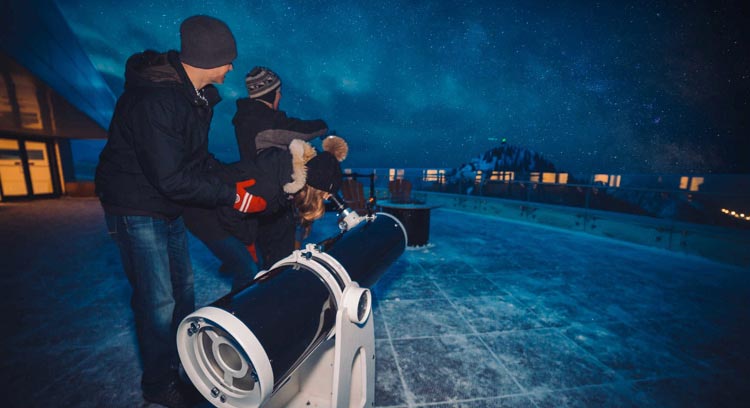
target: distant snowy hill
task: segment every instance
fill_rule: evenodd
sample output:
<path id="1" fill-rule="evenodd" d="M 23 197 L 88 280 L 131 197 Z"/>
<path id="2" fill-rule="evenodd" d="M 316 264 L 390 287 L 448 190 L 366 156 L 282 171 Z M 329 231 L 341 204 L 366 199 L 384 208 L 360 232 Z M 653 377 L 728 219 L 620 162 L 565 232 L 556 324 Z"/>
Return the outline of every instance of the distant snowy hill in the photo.
<path id="1" fill-rule="evenodd" d="M 492 171 L 511 171 L 518 174 L 527 174 L 533 172 L 556 172 L 556 166 L 550 161 L 544 158 L 541 154 L 525 148 L 504 143 L 500 146 L 492 149 L 479 156 L 473 158 L 467 163 L 461 165 L 452 171 L 451 178 L 455 181 L 462 179 L 467 179 L 474 180 L 478 171 L 482 171 L 483 175 L 491 174 Z"/>

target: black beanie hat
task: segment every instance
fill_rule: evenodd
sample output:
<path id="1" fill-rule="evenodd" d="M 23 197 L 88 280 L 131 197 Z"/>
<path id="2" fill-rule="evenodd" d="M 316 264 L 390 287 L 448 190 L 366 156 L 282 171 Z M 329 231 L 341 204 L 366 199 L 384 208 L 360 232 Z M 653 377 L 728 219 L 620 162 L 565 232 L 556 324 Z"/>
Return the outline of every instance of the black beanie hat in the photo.
<path id="1" fill-rule="evenodd" d="M 335 135 L 332 135 L 325 138 L 322 143 L 323 152 L 313 157 L 306 162 L 307 172 L 306 183 L 312 187 L 332 194 L 336 194 L 341 186 L 343 178 L 340 163 L 348 156 L 348 145 L 345 140 Z"/>
<path id="2" fill-rule="evenodd" d="M 184 20 L 180 27 L 181 45 L 180 60 L 187 64 L 198 68 L 207 69 L 214 68 L 229 64 L 236 58 L 237 52 L 235 40 L 228 26 L 220 20 L 206 15 L 195 15 Z"/>
<path id="3" fill-rule="evenodd" d="M 312 187 L 333 194 L 337 193 L 342 183 L 342 171 L 339 162 L 334 155 L 325 151 L 310 159 L 306 164 L 307 170 L 307 176 L 306 183 Z"/>

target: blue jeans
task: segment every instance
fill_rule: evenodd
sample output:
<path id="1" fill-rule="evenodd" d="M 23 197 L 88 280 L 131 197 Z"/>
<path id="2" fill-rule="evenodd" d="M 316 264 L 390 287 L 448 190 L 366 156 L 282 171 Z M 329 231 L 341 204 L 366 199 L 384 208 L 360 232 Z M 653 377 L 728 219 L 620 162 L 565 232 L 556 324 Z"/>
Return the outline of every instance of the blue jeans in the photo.
<path id="1" fill-rule="evenodd" d="M 168 220 L 145 216 L 120 216 L 105 214 L 109 232 L 118 244 L 124 271 L 133 289 L 131 301 L 143 370 L 141 384 L 144 392 L 156 392 L 175 379 L 175 367 L 179 360 L 176 348 L 176 329 L 183 318 L 195 309 L 194 278 L 188 250 L 186 230 L 182 218 Z"/>
<path id="2" fill-rule="evenodd" d="M 202 241 L 208 248 L 222 263 L 222 269 L 230 273 L 233 277 L 232 286 L 233 291 L 239 290 L 251 282 L 258 271 L 257 265 L 243 243 L 234 237 L 230 236 L 222 240 Z"/>

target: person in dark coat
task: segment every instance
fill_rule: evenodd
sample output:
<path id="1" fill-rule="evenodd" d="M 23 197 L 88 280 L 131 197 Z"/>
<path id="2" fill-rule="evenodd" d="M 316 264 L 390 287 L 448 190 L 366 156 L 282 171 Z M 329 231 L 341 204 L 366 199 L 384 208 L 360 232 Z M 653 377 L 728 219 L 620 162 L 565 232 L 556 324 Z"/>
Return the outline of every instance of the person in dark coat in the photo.
<path id="1" fill-rule="evenodd" d="M 240 155 L 243 160 L 254 160 L 258 153 L 266 149 L 275 148 L 286 149 L 293 139 L 309 141 L 317 137 L 324 137 L 328 132 L 328 126 L 322 119 L 304 120 L 287 116 L 284 111 L 279 110 L 282 82 L 279 76 L 267 67 L 255 66 L 244 78 L 249 97 L 237 100 L 237 110 L 233 119 L 235 134 Z M 288 254 L 285 248 L 293 247 L 296 240 L 295 228 L 296 222 L 293 211 L 281 211 L 259 218 L 257 247 L 262 259 L 262 267 L 267 268 Z"/>
<path id="2" fill-rule="evenodd" d="M 241 160 L 254 160 L 257 151 L 271 147 L 286 148 L 295 139 L 309 141 L 317 137 L 322 137 L 328 133 L 328 126 L 322 119 L 304 120 L 287 116 L 285 112 L 278 110 L 281 98 L 281 81 L 278 75 L 268 68 L 256 66 L 245 76 L 245 82 L 249 97 L 237 99 L 237 110 L 232 121 L 235 128 L 235 133 Z"/>
<path id="3" fill-rule="evenodd" d="M 190 231 L 197 237 L 226 265 L 233 265 L 233 291 L 242 290 L 252 279 L 258 267 L 251 260 L 254 244 L 262 239 L 269 244 L 261 254 L 264 258 L 263 267 L 269 268 L 277 261 L 291 254 L 295 247 L 294 234 L 297 224 L 307 227 L 324 214 L 326 198 L 337 192 L 342 182 L 340 163 L 348 155 L 348 146 L 344 140 L 336 136 L 330 136 L 323 140 L 323 151 L 319 155 L 310 144 L 301 140 L 293 140 L 287 149 L 271 148 L 262 150 L 253 161 L 243 160 L 222 171 L 221 178 L 230 181 L 252 178 L 257 182 L 246 191 L 265 199 L 267 204 L 265 211 L 245 216 L 220 208 L 212 211 L 196 208 L 188 209 L 185 214 L 185 222 Z M 275 228 L 260 229 L 259 221 L 270 218 L 287 219 L 291 222 L 275 224 Z"/>
<path id="4" fill-rule="evenodd" d="M 214 84 L 222 84 L 236 56 L 235 39 L 226 24 L 212 17 L 200 15 L 187 18 L 180 26 L 181 52 L 158 53 L 150 50 L 131 56 L 126 63 L 124 92 L 118 99 L 108 132 L 108 140 L 100 155 L 95 177 L 96 191 L 103 207 L 109 232 L 118 244 L 124 271 L 133 289 L 131 300 L 143 370 L 141 384 L 145 400 L 170 407 L 182 407 L 191 405 L 178 380 L 178 359 L 175 341 L 176 329 L 183 318 L 194 310 L 194 279 L 188 251 L 186 233 L 181 215 L 185 206 L 221 207 L 236 213 L 256 212 L 265 209 L 265 201 L 251 195 L 243 188 L 253 182 L 247 180 L 237 183 L 224 182 L 211 173 L 222 166 L 208 151 L 208 133 L 214 106 L 220 99 Z"/>

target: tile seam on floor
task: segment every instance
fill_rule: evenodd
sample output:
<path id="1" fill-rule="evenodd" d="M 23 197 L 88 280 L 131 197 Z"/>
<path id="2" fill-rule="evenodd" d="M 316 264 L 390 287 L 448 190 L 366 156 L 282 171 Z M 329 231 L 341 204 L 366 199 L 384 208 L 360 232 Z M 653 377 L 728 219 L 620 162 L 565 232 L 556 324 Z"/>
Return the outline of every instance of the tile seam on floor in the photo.
<path id="1" fill-rule="evenodd" d="M 403 371 L 399 362 L 399 359 L 394 346 L 393 341 L 385 314 L 383 312 L 382 319 L 383 323 L 386 334 L 386 340 L 387 340 L 394 358 L 394 363 L 398 372 L 399 378 L 401 382 L 403 389 L 405 400 L 406 398 L 407 407 L 414 407 L 413 394 L 408 387 L 404 378 Z"/>
<path id="2" fill-rule="evenodd" d="M 483 344 L 500 364 L 506 369 L 517 384 L 525 394 L 534 395 L 523 387 L 520 384 L 489 347 L 481 336 L 483 334 L 487 334 L 495 332 L 501 333 L 516 332 L 526 332 L 546 330 L 557 335 L 566 341 L 571 343 L 578 349 L 584 353 L 597 366 L 613 373 L 619 380 L 618 382 L 627 381 L 618 372 L 602 362 L 592 354 L 579 345 L 574 341 L 570 339 L 561 332 L 561 327 L 557 327 L 553 326 L 549 327 L 533 328 L 523 330 L 503 331 L 494 331 L 486 333 L 479 333 L 463 315 L 459 310 L 459 314 L 474 332 Z M 530 313 L 538 319 L 539 316 L 532 310 L 528 308 L 527 304 L 503 289 L 498 287 L 492 280 L 487 280 L 500 292 L 506 292 L 510 296 L 515 299 L 526 308 L 526 311 Z M 455 308 L 457 307 L 453 302 L 451 297 L 446 295 L 449 303 Z M 590 384 L 590 386 L 596 386 L 601 384 Z M 567 324 L 565 327 L 571 326 Z M 438 289 L 442 292 L 441 288 Z M 537 404 L 533 401 L 534 405 Z"/>
<path id="3" fill-rule="evenodd" d="M 508 399 L 516 397 L 526 397 L 530 402 L 534 403 L 529 397 L 535 394 L 527 393 L 517 393 L 515 394 L 507 394 L 502 396 L 486 397 L 475 398 L 459 399 L 448 401 L 433 402 L 419 403 L 414 406 L 417 407 L 423 407 L 436 406 L 446 404 L 451 404 L 468 402 L 489 401 Z"/>
<path id="4" fill-rule="evenodd" d="M 526 390 L 515 377 L 504 363 L 501 361 L 487 344 L 471 323 L 465 317 L 442 289 L 439 286 L 438 289 L 448 300 L 451 305 L 457 312 L 457 313 L 470 329 L 487 351 L 502 368 L 513 381 L 520 390 L 526 394 Z M 418 263 L 418 266 L 426 273 L 427 273 L 422 265 Z M 536 407 L 539 408 L 537 404 L 533 401 L 530 402 Z"/>

